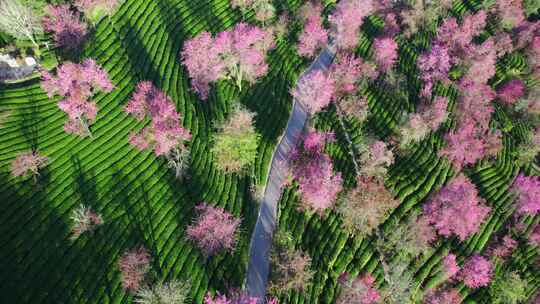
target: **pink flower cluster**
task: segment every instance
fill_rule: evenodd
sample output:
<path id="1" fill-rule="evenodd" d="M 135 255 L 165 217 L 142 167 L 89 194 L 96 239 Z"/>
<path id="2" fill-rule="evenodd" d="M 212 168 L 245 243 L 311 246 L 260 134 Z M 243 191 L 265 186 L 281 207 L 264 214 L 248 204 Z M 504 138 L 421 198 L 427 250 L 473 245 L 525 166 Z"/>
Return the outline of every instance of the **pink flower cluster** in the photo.
<path id="1" fill-rule="evenodd" d="M 321 15 L 322 11 L 322 5 L 309 2 L 303 6 L 305 22 L 304 28 L 299 37 L 298 53 L 302 56 L 312 58 L 318 50 L 324 48 L 328 41 L 328 35 L 327 31 L 323 26 Z"/>
<path id="2" fill-rule="evenodd" d="M 301 138 L 297 147 L 293 148 L 289 153 L 288 158 L 292 165 L 292 174 L 299 184 L 299 190 L 302 202 L 307 207 L 321 214 L 334 203 L 338 193 L 342 190 L 342 179 L 340 173 L 334 174 L 332 161 L 328 155 L 323 152 L 326 140 L 332 140 L 333 136 L 327 133 L 309 132 Z"/>
<path id="3" fill-rule="evenodd" d="M 200 249 L 207 255 L 209 256 L 222 249 L 233 250 L 236 244 L 237 234 L 237 229 L 240 224 L 241 220 L 236 218 L 230 213 L 219 207 L 214 207 L 201 202 L 196 208 L 196 209 L 200 214 L 195 223 L 187 227 L 186 233 L 189 239 L 195 242 Z"/>
<path id="4" fill-rule="evenodd" d="M 469 179 L 462 174 L 460 174 L 433 196 L 424 207 L 424 215 L 432 226 L 436 229 L 438 234 L 447 237 L 455 235 L 462 241 L 472 234 L 478 231 L 479 227 L 485 219 L 491 209 L 484 204 L 483 200 L 479 197 L 476 189 Z"/>
<path id="5" fill-rule="evenodd" d="M 150 267 L 149 265 L 150 261 L 150 256 L 144 247 L 140 247 L 137 249 L 135 249 L 125 252 L 121 257 L 118 264 L 121 272 L 121 276 L 122 286 L 125 289 L 134 291 L 139 289 L 144 278 Z"/>
<path id="6" fill-rule="evenodd" d="M 380 294 L 374 286 L 375 284 L 375 278 L 369 273 L 357 277 L 349 281 L 349 276 L 347 273 L 343 273 L 338 280 L 342 285 L 342 292 L 340 296 L 338 301 L 343 304 L 348 303 L 371 304 L 377 303 L 380 299 Z"/>
<path id="7" fill-rule="evenodd" d="M 31 172 L 34 176 L 39 174 L 39 169 L 45 167 L 48 161 L 48 158 L 39 154 L 37 151 L 30 151 L 28 152 L 19 153 L 11 165 L 11 172 L 12 176 L 16 177 L 23 176 Z"/>
<path id="8" fill-rule="evenodd" d="M 467 287 L 473 288 L 477 288 L 487 286 L 491 280 L 493 273 L 493 267 L 490 261 L 483 257 L 478 254 L 475 254 L 466 261 L 459 275 L 460 278 Z"/>
<path id="9" fill-rule="evenodd" d="M 451 254 L 449 254 L 443 258 L 443 265 L 445 273 L 446 278 L 450 279 L 452 278 L 459 272 L 460 268 L 458 265 L 456 261 L 456 257 L 455 255 L 450 253 Z"/>
<path id="10" fill-rule="evenodd" d="M 316 70 L 306 75 L 298 81 L 297 85 L 291 90 L 291 95 L 308 108 L 309 112 L 313 114 L 319 111 L 330 103 L 335 90 L 335 84 L 333 79 L 326 73 L 321 70 Z"/>
<path id="11" fill-rule="evenodd" d="M 420 55 L 417 62 L 421 75 L 421 77 L 424 82 L 424 86 L 422 90 L 422 96 L 426 97 L 431 95 L 431 91 L 434 84 L 438 81 L 445 83 L 449 83 L 448 74 L 452 63 L 452 59 L 449 55 L 448 47 L 439 43 L 435 43 L 429 51 Z"/>
<path id="12" fill-rule="evenodd" d="M 140 121 L 147 117 L 151 119 L 152 123 L 137 133 L 131 133 L 129 140 L 130 144 L 141 150 L 152 148 L 157 156 L 169 154 L 174 149 L 185 150 L 184 142 L 191 139 L 191 134 L 185 129 L 181 127 L 181 121 L 174 104 L 169 97 L 159 90 L 150 81 L 143 81 L 138 84 L 132 97 L 124 109 L 126 113 L 131 114 Z"/>
<path id="13" fill-rule="evenodd" d="M 426 304 L 462 304 L 462 299 L 457 289 L 449 289 L 445 290 L 436 291 L 430 290 L 426 293 L 425 298 L 423 303 Z"/>
<path id="14" fill-rule="evenodd" d="M 245 23 L 238 23 L 234 28 L 220 33 L 214 38 L 207 32 L 203 32 L 196 37 L 186 42 L 181 53 L 182 63 L 187 67 L 193 88 L 203 99 L 207 99 L 211 83 L 221 79 L 234 79 L 240 90 L 242 81 L 246 81 L 252 84 L 267 73 L 266 53 L 275 46 L 272 33 Z"/>
<path id="15" fill-rule="evenodd" d="M 373 45 L 374 51 L 375 60 L 380 71 L 384 73 L 391 69 L 395 63 L 398 57 L 397 51 L 398 47 L 397 43 L 395 41 L 392 37 L 384 37 L 382 38 L 375 38 Z"/>
<path id="16" fill-rule="evenodd" d="M 56 95 L 66 98 L 58 103 L 59 108 L 68 114 L 68 120 L 64 126 L 66 132 L 75 134 L 83 137 L 89 135 L 89 125 L 95 120 L 97 112 L 96 105 L 88 101 L 97 91 L 110 92 L 114 87 L 110 81 L 106 72 L 92 59 L 86 59 L 81 65 L 67 61 L 58 67 L 56 77 L 52 76 L 48 71 L 43 71 L 41 87 L 45 90 L 50 98 Z"/>
<path id="17" fill-rule="evenodd" d="M 443 21 L 437 32 L 437 40 L 436 44 L 442 44 L 446 46 L 451 56 L 461 58 L 466 58 L 470 53 L 472 45 L 472 39 L 480 34 L 486 24 L 487 15 L 486 12 L 481 10 L 475 14 L 465 16 L 461 24 L 458 24 L 457 19 L 453 17 L 447 18 Z"/>
<path id="18" fill-rule="evenodd" d="M 62 47 L 68 50 L 75 50 L 83 43 L 86 37 L 87 31 L 86 25 L 80 20 L 80 15 L 78 12 L 70 10 L 70 6 L 66 4 L 64 5 L 48 5 L 46 8 L 47 15 L 43 19 L 43 26 L 46 32 L 53 32 L 53 39 L 58 47 Z"/>
<path id="19" fill-rule="evenodd" d="M 363 18 L 374 12 L 375 6 L 372 0 L 344 0 L 338 2 L 334 11 L 329 17 L 328 19 L 332 27 L 332 35 L 335 41 L 337 47 L 343 50 L 351 50 L 358 44 L 360 27 L 363 23 Z"/>
<path id="20" fill-rule="evenodd" d="M 525 92 L 525 85 L 522 80 L 516 79 L 512 79 L 501 86 L 497 90 L 497 96 L 504 102 L 508 104 L 513 104 L 520 98 L 524 96 Z"/>
<path id="21" fill-rule="evenodd" d="M 532 176 L 526 176 L 520 173 L 514 182 L 511 191 L 517 195 L 517 201 L 516 205 L 519 213 L 533 215 L 537 214 L 540 210 L 540 178 Z"/>

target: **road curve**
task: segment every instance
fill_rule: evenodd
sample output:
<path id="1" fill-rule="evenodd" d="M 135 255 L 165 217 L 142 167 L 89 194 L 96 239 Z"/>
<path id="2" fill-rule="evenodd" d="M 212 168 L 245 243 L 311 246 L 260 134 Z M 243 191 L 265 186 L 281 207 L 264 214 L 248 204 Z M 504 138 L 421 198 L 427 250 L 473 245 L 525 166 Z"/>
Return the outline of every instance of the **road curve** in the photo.
<path id="1" fill-rule="evenodd" d="M 247 290 L 250 296 L 259 298 L 261 304 L 265 296 L 269 272 L 269 254 L 272 243 L 272 238 L 276 224 L 277 204 L 281 195 L 283 183 L 289 171 L 288 165 L 286 157 L 291 148 L 294 147 L 299 136 L 303 130 L 306 122 L 309 115 L 304 105 L 294 98 L 292 112 L 289 118 L 285 132 L 274 152 L 265 188 L 264 195 L 259 211 L 256 224 L 251 238 L 247 279 Z M 325 70 L 330 66 L 335 55 L 334 47 L 330 46 L 323 50 L 306 71 L 300 76 L 299 80 L 309 73 L 320 69 Z"/>

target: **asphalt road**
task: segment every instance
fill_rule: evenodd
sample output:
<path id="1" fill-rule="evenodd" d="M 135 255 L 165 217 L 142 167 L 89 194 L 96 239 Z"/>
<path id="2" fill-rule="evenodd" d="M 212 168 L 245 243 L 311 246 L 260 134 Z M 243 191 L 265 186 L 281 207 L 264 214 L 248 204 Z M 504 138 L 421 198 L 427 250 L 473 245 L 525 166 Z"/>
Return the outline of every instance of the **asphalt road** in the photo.
<path id="1" fill-rule="evenodd" d="M 303 130 L 309 115 L 305 106 L 296 99 L 293 102 L 293 109 L 288 121 L 286 129 L 273 155 L 263 198 L 260 208 L 256 224 L 251 239 L 247 279 L 247 290 L 250 296 L 257 297 L 264 300 L 268 280 L 269 270 L 269 254 L 272 243 L 272 238 L 276 224 L 277 204 L 280 198 L 284 181 L 289 171 L 287 159 L 286 157 L 291 148 L 295 146 L 298 139 Z M 310 66 L 300 77 L 300 79 L 311 72 L 322 69 L 325 70 L 330 66 L 335 55 L 334 49 L 330 46 L 320 53 L 319 55 Z M 265 303 L 261 299 L 259 303 Z"/>

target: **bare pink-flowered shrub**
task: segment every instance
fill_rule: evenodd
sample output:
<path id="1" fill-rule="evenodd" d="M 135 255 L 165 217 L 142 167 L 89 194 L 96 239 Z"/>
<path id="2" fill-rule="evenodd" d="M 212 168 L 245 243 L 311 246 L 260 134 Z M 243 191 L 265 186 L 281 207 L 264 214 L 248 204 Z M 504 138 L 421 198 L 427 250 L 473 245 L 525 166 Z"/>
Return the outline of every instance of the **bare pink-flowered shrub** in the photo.
<path id="1" fill-rule="evenodd" d="M 96 119 L 97 111 L 96 104 L 90 101 L 93 95 L 100 91 L 105 92 L 111 92 L 114 87 L 110 81 L 106 72 L 92 59 L 87 59 L 81 64 L 72 63 L 68 61 L 59 66 L 55 77 L 47 71 L 43 71 L 41 86 L 47 93 L 50 98 L 57 95 L 65 98 L 58 103 L 58 107 L 68 115 L 68 120 L 64 125 L 64 131 L 83 137 L 91 135 L 89 127 Z"/>
<path id="2" fill-rule="evenodd" d="M 140 288 L 146 274 L 149 270 L 150 256 L 144 247 L 139 247 L 139 248 L 130 250 L 125 252 L 121 257 L 118 263 L 120 268 L 121 274 L 122 287 L 127 290 L 135 291 Z"/>
<path id="3" fill-rule="evenodd" d="M 27 152 L 19 153 L 15 159 L 11 164 L 11 175 L 15 177 L 24 176 L 30 173 L 35 176 L 40 174 L 38 170 L 46 166 L 48 162 L 48 158 L 39 154 L 37 151 L 29 151 Z"/>
<path id="4" fill-rule="evenodd" d="M 236 218 L 230 213 L 219 207 L 215 207 L 201 203 L 195 208 L 199 212 L 199 216 L 195 222 L 187 228 L 186 232 L 189 239 L 193 241 L 204 253 L 205 255 L 210 256 L 221 250 L 233 250 L 237 241 L 237 229 L 240 224 L 241 220 Z"/>
<path id="5" fill-rule="evenodd" d="M 455 235 L 462 241 L 472 234 L 478 231 L 479 227 L 485 219 L 490 209 L 478 195 L 476 188 L 468 178 L 464 175 L 460 174 L 433 196 L 424 207 L 424 216 L 426 216 L 430 224 L 436 228 L 438 234 L 445 237 L 449 237 Z"/>
<path id="6" fill-rule="evenodd" d="M 76 208 L 72 212 L 70 218 L 73 222 L 72 231 L 72 239 L 76 239 L 82 234 L 86 232 L 90 232 L 94 231 L 97 226 L 103 224 L 103 220 L 100 214 L 96 213 L 89 208 L 81 204 Z"/>

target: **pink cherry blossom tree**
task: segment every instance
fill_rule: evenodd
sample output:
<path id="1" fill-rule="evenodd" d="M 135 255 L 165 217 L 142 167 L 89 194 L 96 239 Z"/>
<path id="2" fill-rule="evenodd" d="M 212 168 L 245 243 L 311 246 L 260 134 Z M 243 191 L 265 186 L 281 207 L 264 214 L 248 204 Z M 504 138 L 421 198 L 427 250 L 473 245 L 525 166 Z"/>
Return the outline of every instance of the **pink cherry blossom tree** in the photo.
<path id="1" fill-rule="evenodd" d="M 129 137 L 129 143 L 140 150 L 152 149 L 156 156 L 164 156 L 168 161 L 169 167 L 175 169 L 176 177 L 180 178 L 186 166 L 189 155 L 189 150 L 186 144 L 191 138 L 190 132 L 182 127 L 180 117 L 172 100 L 164 93 L 158 89 L 150 81 L 143 81 L 138 84 L 132 97 L 124 109 L 126 113 L 133 115 L 137 120 L 141 121 L 148 117 L 152 123 L 138 132 L 131 133 Z"/>
<path id="2" fill-rule="evenodd" d="M 76 239 L 82 234 L 86 232 L 90 232 L 94 231 L 97 226 L 103 224 L 103 220 L 100 214 L 96 213 L 88 207 L 82 204 L 75 208 L 72 212 L 70 218 L 73 222 L 71 239 Z"/>
<path id="3" fill-rule="evenodd" d="M 291 91 L 291 95 L 301 103 L 306 106 L 310 113 L 313 114 L 319 111 L 328 105 L 330 102 L 334 93 L 335 88 L 334 81 L 328 74 L 320 70 L 316 70 L 306 75 L 298 81 L 296 86 Z"/>
<path id="4" fill-rule="evenodd" d="M 374 50 L 374 54 L 375 60 L 380 71 L 384 73 L 390 70 L 395 63 L 398 57 L 397 51 L 398 47 L 397 43 L 395 41 L 392 37 L 385 37 L 381 38 L 375 38 L 373 45 Z"/>
<path id="5" fill-rule="evenodd" d="M 478 254 L 475 254 L 467 260 L 464 265 L 458 276 L 461 281 L 468 287 L 473 288 L 477 288 L 487 286 L 491 280 L 493 273 L 493 267 L 490 261 Z"/>
<path id="6" fill-rule="evenodd" d="M 502 26 L 507 29 L 511 29 L 519 25 L 525 21 L 525 17 L 523 8 L 522 1 L 514 0 L 496 0 L 493 9 L 494 13 L 499 17 Z"/>
<path id="7" fill-rule="evenodd" d="M 146 274 L 150 268 L 150 256 L 144 247 L 139 247 L 139 248 L 130 250 L 125 252 L 124 253 L 119 260 L 118 264 L 121 272 L 121 279 L 122 287 L 127 290 L 134 291 L 138 290 L 140 288 Z"/>
<path id="8" fill-rule="evenodd" d="M 207 32 L 203 32 L 196 37 L 186 42 L 181 53 L 182 62 L 186 67 L 192 82 L 193 89 L 200 95 L 202 99 L 207 99 L 211 82 L 223 79 L 232 80 L 241 91 L 243 80 L 252 84 L 267 73 L 266 53 L 275 46 L 272 33 L 255 26 L 251 26 L 245 23 L 238 23 L 234 28 L 220 33 L 214 38 Z"/>
<path id="9" fill-rule="evenodd" d="M 537 214 L 540 210 L 540 178 L 532 176 L 526 176 L 522 174 L 519 174 L 513 184 L 511 190 L 517 197 L 517 201 L 516 203 L 518 212 L 522 214 L 526 214 L 533 215 Z"/>
<path id="10" fill-rule="evenodd" d="M 353 279 L 349 279 L 349 275 L 345 273 L 340 276 L 339 280 L 341 284 L 341 291 L 339 294 L 337 301 L 338 304 L 347 304 L 352 303 L 367 304 L 371 304 L 378 303 L 381 297 L 378 291 L 375 287 L 375 279 L 372 275 L 368 273 L 357 277 Z"/>
<path id="11" fill-rule="evenodd" d="M 456 111 L 457 127 L 445 136 L 446 146 L 439 151 L 439 155 L 447 157 L 458 170 L 465 165 L 474 164 L 477 160 L 487 156 L 495 156 L 502 147 L 502 134 L 497 130 L 490 130 L 489 123 L 493 109 L 491 102 L 495 97 L 495 93 L 488 85 L 464 79 L 460 82 L 459 87 L 463 93 L 459 99 Z"/>
<path id="12" fill-rule="evenodd" d="M 15 159 L 11 164 L 11 175 L 15 177 L 24 176 L 30 173 L 35 177 L 39 174 L 39 170 L 47 165 L 49 159 L 47 157 L 40 155 L 40 153 L 36 151 L 29 151 L 25 152 L 19 153 Z"/>
<path id="13" fill-rule="evenodd" d="M 188 70 L 193 90 L 199 94 L 202 99 L 207 99 L 210 88 L 210 83 L 215 82 L 224 76 L 225 63 L 221 59 L 219 51 L 214 44 L 214 40 L 209 32 L 202 32 L 196 37 L 185 42 L 183 50 L 181 54 L 182 62 Z"/>
<path id="14" fill-rule="evenodd" d="M 508 104 L 513 104 L 520 98 L 524 96 L 525 92 L 525 84 L 520 79 L 514 79 L 507 82 L 501 86 L 497 90 L 497 95 L 499 99 Z"/>
<path id="15" fill-rule="evenodd" d="M 436 131 L 439 127 L 448 117 L 447 109 L 448 103 L 448 98 L 437 96 L 431 105 L 427 104 L 422 105 L 419 112 L 411 114 L 407 123 L 400 128 L 400 147 L 409 147 L 413 142 L 418 142 L 425 138 L 430 131 Z"/>
<path id="16" fill-rule="evenodd" d="M 486 24 L 487 15 L 485 11 L 481 10 L 474 14 L 466 15 L 460 25 L 455 17 L 450 17 L 443 20 L 437 31 L 437 39 L 436 43 L 439 43 L 447 47 L 450 57 L 465 59 L 470 53 L 472 45 L 472 40 L 474 37 L 479 35 L 484 28 Z"/>
<path id="17" fill-rule="evenodd" d="M 361 122 L 367 119 L 368 113 L 368 106 L 367 99 L 359 95 L 359 91 L 364 87 L 372 80 L 378 76 L 378 72 L 374 64 L 363 60 L 349 53 L 339 52 L 330 68 L 328 77 L 334 81 L 334 92 L 331 99 L 336 103 L 337 113 L 342 117 L 344 116 L 355 117 Z"/>
<path id="18" fill-rule="evenodd" d="M 394 156 L 392 151 L 388 149 L 387 144 L 382 141 L 377 140 L 370 145 L 362 154 L 360 160 L 362 167 L 360 170 L 360 174 L 364 176 L 378 178 L 382 179 L 386 175 L 387 171 L 387 167 L 394 163 Z"/>
<path id="19" fill-rule="evenodd" d="M 374 12 L 375 6 L 372 0 L 344 0 L 338 2 L 334 11 L 328 18 L 332 28 L 331 30 L 331 34 L 335 40 L 335 43 L 338 48 L 344 50 L 351 50 L 358 44 L 360 27 L 363 23 L 363 19 Z"/>
<path id="20" fill-rule="evenodd" d="M 438 234 L 445 237 L 449 237 L 455 235 L 462 241 L 477 231 L 488 214 L 490 209 L 478 195 L 476 188 L 469 179 L 462 174 L 460 174 L 433 196 L 424 207 L 424 215 L 432 226 L 436 229 Z"/>
<path id="21" fill-rule="evenodd" d="M 89 126 L 95 121 L 97 113 L 97 108 L 95 103 L 90 102 L 90 98 L 96 93 L 100 91 L 105 92 L 111 92 L 114 87 L 110 81 L 106 72 L 92 59 L 86 59 L 81 65 L 67 61 L 57 68 L 56 78 L 47 71 L 42 71 L 42 81 L 41 86 L 47 93 L 50 99 L 56 95 L 66 98 L 58 102 L 58 107 L 68 115 L 68 120 L 63 127 L 65 131 L 82 137 L 91 136 Z"/>
<path id="22" fill-rule="evenodd" d="M 202 250 L 205 255 L 210 256 L 221 250 L 233 250 L 237 241 L 237 229 L 240 224 L 241 220 L 234 217 L 233 215 L 222 208 L 208 205 L 204 203 L 200 203 L 196 208 L 200 215 L 192 225 L 188 226 L 186 231 L 188 238 L 192 241 Z"/>
<path id="23" fill-rule="evenodd" d="M 424 86 L 422 90 L 422 96 L 426 97 L 430 96 L 433 85 L 438 81 L 447 84 L 449 83 L 448 75 L 453 59 L 449 56 L 448 47 L 440 43 L 435 43 L 429 51 L 422 54 L 418 59 L 417 64 L 421 74 L 421 77 L 424 82 Z"/>
<path id="24" fill-rule="evenodd" d="M 362 176 L 357 178 L 357 183 L 356 187 L 348 191 L 336 208 L 337 213 L 341 216 L 343 227 L 346 231 L 359 236 L 369 235 L 373 230 L 387 218 L 391 211 L 399 205 L 399 201 L 394 198 L 394 194 L 385 187 L 383 181 L 380 179 Z"/>
<path id="25" fill-rule="evenodd" d="M 72 51 L 78 49 L 86 39 L 87 29 L 86 25 L 80 20 L 80 13 L 71 10 L 69 5 L 50 5 L 46 7 L 47 14 L 43 19 L 43 26 L 44 30 L 53 34 L 53 38 L 57 46 L 64 48 L 69 51 Z"/>
<path id="26" fill-rule="evenodd" d="M 304 20 L 304 28 L 299 37 L 298 53 L 302 56 L 312 58 L 316 53 L 316 52 L 325 47 L 328 41 L 328 35 L 327 31 L 323 26 L 321 14 L 322 12 L 322 7 L 320 4 L 312 2 L 307 2 L 301 9 L 301 15 Z"/>
<path id="27" fill-rule="evenodd" d="M 331 98 L 335 101 L 337 101 L 349 95 L 355 95 L 355 93 L 358 89 L 358 84 L 363 81 L 367 81 L 375 79 L 378 75 L 375 65 L 349 53 L 338 53 L 334 62 L 330 68 L 328 77 L 334 81 L 334 93 Z"/>
<path id="28" fill-rule="evenodd" d="M 334 174 L 332 162 L 329 156 L 323 152 L 326 140 L 333 140 L 333 135 L 326 133 L 322 133 L 310 131 L 299 139 L 298 146 L 291 149 L 288 158 L 291 164 L 292 176 L 299 184 L 299 189 L 302 205 L 317 212 L 322 215 L 326 209 L 334 204 L 337 194 L 342 190 L 342 180 L 340 172 Z"/>
<path id="29" fill-rule="evenodd" d="M 467 68 L 464 78 L 470 81 L 480 84 L 486 84 L 490 78 L 494 76 L 496 72 L 497 51 L 495 43 L 493 39 L 489 39 L 479 45 L 471 44 L 469 48 L 469 54 L 465 55 L 468 56 L 462 60 L 463 63 Z"/>

